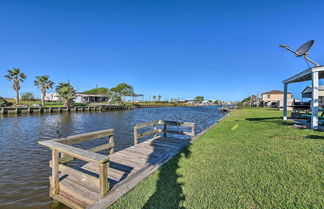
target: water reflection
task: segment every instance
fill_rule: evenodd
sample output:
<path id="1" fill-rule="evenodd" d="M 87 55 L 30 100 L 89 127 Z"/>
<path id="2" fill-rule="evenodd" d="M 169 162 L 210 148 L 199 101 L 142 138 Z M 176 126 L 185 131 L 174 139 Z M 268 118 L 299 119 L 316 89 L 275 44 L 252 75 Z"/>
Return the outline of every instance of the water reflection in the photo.
<path id="1" fill-rule="evenodd" d="M 115 129 L 115 137 L 116 151 L 126 148 L 133 145 L 133 129 L 132 125 L 139 123 L 155 120 L 171 120 L 192 122 L 196 123 L 196 131 L 200 132 L 216 122 L 216 121 L 224 115 L 218 111 L 218 107 L 213 106 L 209 107 L 180 107 L 140 109 L 126 111 L 104 112 L 50 114 L 17 116 L 0 116 L 0 186 L 1 190 L 0 195 L 0 208 L 16 209 L 25 208 L 66 208 L 60 204 L 52 202 L 48 195 L 48 178 L 50 175 L 50 170 L 48 164 L 51 155 L 48 149 L 37 144 L 37 141 L 78 134 L 112 128 Z"/>

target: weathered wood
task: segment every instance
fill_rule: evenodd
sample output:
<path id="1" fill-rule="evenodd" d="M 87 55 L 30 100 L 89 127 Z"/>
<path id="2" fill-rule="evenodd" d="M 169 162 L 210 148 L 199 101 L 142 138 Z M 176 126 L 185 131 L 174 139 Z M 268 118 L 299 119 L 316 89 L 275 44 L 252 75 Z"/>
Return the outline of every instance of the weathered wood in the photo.
<path id="1" fill-rule="evenodd" d="M 59 166 L 59 171 L 63 174 L 67 174 L 73 176 L 78 177 L 79 181 L 83 183 L 84 184 L 91 184 L 94 185 L 90 187 L 95 188 L 99 188 L 99 179 L 96 177 L 83 172 L 72 168 L 61 164 Z"/>
<path id="2" fill-rule="evenodd" d="M 74 144 L 90 140 L 104 137 L 114 135 L 114 133 L 113 129 L 108 129 L 106 130 L 105 130 L 93 132 L 88 133 L 84 134 L 70 136 L 66 138 L 63 138 L 57 139 L 54 141 L 69 145 L 72 144 Z"/>
<path id="3" fill-rule="evenodd" d="M 56 142 L 52 140 L 46 140 L 48 141 L 43 141 L 37 142 L 40 144 L 48 147 L 52 149 L 66 154 L 72 157 L 73 157 L 89 162 L 96 162 L 94 163 L 107 162 L 109 159 L 109 157 L 104 155 L 85 150 L 67 145 Z"/>
<path id="4" fill-rule="evenodd" d="M 52 183 L 53 183 L 51 192 L 54 196 L 55 195 L 59 193 L 59 152 L 57 150 L 53 149 L 52 152 Z"/>
<path id="5" fill-rule="evenodd" d="M 138 135 L 137 131 L 137 127 L 135 125 L 133 129 L 134 129 L 133 136 L 134 134 L 134 145 L 138 144 L 138 139 L 137 135 Z"/>
<path id="6" fill-rule="evenodd" d="M 108 139 L 108 143 L 111 145 L 113 145 L 113 146 L 108 148 L 108 152 L 109 154 L 113 154 L 115 151 L 114 147 L 115 143 L 114 145 L 114 138 L 112 134 L 111 136 L 107 137 L 110 139 Z"/>
<path id="7" fill-rule="evenodd" d="M 164 131 L 163 129 L 163 133 L 164 132 L 175 134 L 183 135 L 192 136 L 192 132 L 180 131 L 168 130 Z"/>
<path id="8" fill-rule="evenodd" d="M 154 137 L 157 137 L 158 130 L 157 129 L 157 125 L 153 125 L 154 135 Z"/>
<path id="9" fill-rule="evenodd" d="M 178 126 L 187 126 L 191 127 L 194 126 L 194 123 L 186 122 L 170 121 L 163 121 L 165 120 L 159 122 L 162 124 L 164 124 Z"/>
<path id="10" fill-rule="evenodd" d="M 104 197 L 108 192 L 108 190 L 109 186 L 108 188 L 107 172 L 107 163 L 100 163 L 99 166 L 99 175 L 100 189 L 100 193 L 101 197 Z"/>
<path id="11" fill-rule="evenodd" d="M 150 131 L 138 134 L 137 137 L 137 138 L 141 138 L 147 136 L 155 134 L 157 131 L 158 130 L 152 130 L 154 131 Z"/>
<path id="12" fill-rule="evenodd" d="M 143 128 L 149 126 L 155 125 L 159 123 L 158 119 L 157 121 L 153 121 L 144 123 L 136 124 L 134 127 L 138 128 L 136 129 Z"/>
<path id="13" fill-rule="evenodd" d="M 114 142 L 108 144 L 104 144 L 96 147 L 90 148 L 89 151 L 93 152 L 97 152 L 108 149 L 109 150 L 110 148 L 110 150 L 114 148 Z"/>

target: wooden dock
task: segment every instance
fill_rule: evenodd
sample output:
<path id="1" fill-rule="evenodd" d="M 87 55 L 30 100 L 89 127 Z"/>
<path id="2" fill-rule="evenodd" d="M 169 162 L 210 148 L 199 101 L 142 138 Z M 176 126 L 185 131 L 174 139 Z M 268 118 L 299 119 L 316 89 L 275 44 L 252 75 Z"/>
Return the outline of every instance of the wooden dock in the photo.
<path id="1" fill-rule="evenodd" d="M 162 165 L 171 159 L 185 147 L 187 146 L 191 139 L 195 134 L 195 123 L 158 120 L 146 123 L 138 124 L 134 126 L 134 146 L 129 147 L 118 152 L 114 152 L 114 141 L 113 137 L 114 133 L 112 129 L 84 134 L 72 136 L 65 138 L 42 141 L 39 143 L 52 149 L 52 159 L 49 164 L 52 169 L 52 175 L 50 178 L 50 196 L 55 199 L 74 209 L 85 208 L 97 209 L 106 208 L 132 189 L 142 180 L 156 171 Z M 105 140 L 108 143 L 86 150 L 71 145 L 95 139 Z M 72 167 L 67 165 L 72 159 L 77 159 L 87 162 L 79 166 Z M 189 128 L 189 131 L 178 131 L 173 128 L 172 130 L 168 129 L 169 126 L 184 126 Z M 108 150 L 108 155 L 96 153 L 104 150 Z M 187 137 L 180 138 L 174 137 L 177 135 L 183 135 Z M 144 137 L 150 137 L 147 139 L 141 139 Z M 147 131 L 149 126 L 152 130 Z M 166 136 L 172 133 L 172 136 Z"/>

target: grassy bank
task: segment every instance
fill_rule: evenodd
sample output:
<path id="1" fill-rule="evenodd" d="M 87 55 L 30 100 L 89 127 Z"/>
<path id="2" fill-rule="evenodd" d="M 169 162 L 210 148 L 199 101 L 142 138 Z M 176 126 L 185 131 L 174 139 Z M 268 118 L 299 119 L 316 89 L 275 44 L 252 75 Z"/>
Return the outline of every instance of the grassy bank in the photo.
<path id="1" fill-rule="evenodd" d="M 310 130 L 293 128 L 289 122 L 285 122 L 280 119 L 281 112 L 275 110 L 259 109 L 241 109 L 233 113 L 219 124 L 198 139 L 189 147 L 176 157 L 163 166 L 154 174 L 142 182 L 138 186 L 109 208 L 150 208 L 154 209 L 187 208 L 322 208 L 324 195 L 323 188 L 324 148 L 324 133 Z"/>

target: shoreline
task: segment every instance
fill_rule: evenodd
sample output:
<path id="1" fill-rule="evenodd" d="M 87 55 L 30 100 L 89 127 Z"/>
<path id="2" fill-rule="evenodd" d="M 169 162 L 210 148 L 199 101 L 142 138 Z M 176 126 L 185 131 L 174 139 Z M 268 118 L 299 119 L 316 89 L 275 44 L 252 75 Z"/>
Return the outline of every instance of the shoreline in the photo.
<path id="1" fill-rule="evenodd" d="M 110 111 L 129 110 L 137 109 L 142 108 L 150 108 L 171 107 L 192 107 L 213 106 L 217 106 L 215 105 L 179 105 L 175 106 L 159 105 L 144 105 L 140 104 L 142 105 L 110 105 L 90 106 L 86 106 L 64 107 L 0 107 L 0 115 L 27 115 L 36 113 L 40 114 L 45 113 L 59 113 L 80 112 L 106 112 Z"/>

